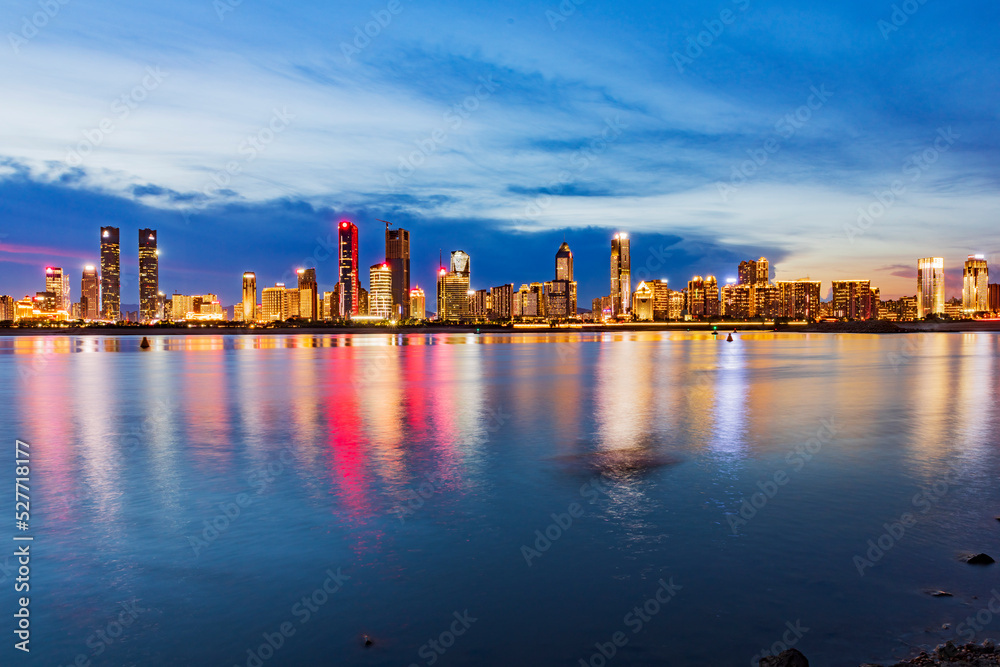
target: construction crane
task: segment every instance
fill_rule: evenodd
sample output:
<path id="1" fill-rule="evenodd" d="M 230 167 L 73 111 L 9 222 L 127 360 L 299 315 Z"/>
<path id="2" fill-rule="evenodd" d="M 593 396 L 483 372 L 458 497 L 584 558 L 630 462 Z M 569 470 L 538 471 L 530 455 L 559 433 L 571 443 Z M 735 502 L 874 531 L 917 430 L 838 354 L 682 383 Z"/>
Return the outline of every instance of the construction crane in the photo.
<path id="1" fill-rule="evenodd" d="M 388 221 L 379 219 L 376 219 L 376 221 L 382 222 L 386 224 L 386 229 L 388 232 L 389 227 L 395 224 Z"/>

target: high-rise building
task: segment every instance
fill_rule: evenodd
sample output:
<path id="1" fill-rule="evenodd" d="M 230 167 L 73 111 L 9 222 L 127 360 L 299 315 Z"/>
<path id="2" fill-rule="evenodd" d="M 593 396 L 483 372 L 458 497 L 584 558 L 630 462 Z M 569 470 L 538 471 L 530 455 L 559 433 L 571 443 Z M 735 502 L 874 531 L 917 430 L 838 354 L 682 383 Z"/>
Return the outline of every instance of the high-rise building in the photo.
<path id="1" fill-rule="evenodd" d="M 365 316 L 370 315 L 369 302 L 369 292 L 364 288 L 359 286 L 358 293 L 358 315 Z"/>
<path id="2" fill-rule="evenodd" d="M 245 272 L 243 276 L 241 313 L 242 317 L 236 319 L 242 319 L 242 321 L 249 323 L 256 322 L 258 315 L 256 307 L 257 301 L 257 297 L 256 276 L 254 272 Z"/>
<path id="3" fill-rule="evenodd" d="M 424 290 L 418 287 L 414 287 L 410 289 L 409 306 L 409 317 L 413 319 L 421 321 L 426 319 L 426 302 Z"/>
<path id="4" fill-rule="evenodd" d="M 1000 313 L 1000 284 L 989 284 L 989 310 L 993 313 Z"/>
<path id="5" fill-rule="evenodd" d="M 612 317 L 625 317 L 631 313 L 631 306 L 630 243 L 628 235 L 622 232 L 614 235 L 612 240 L 611 265 L 611 283 Z"/>
<path id="6" fill-rule="evenodd" d="M 8 295 L 2 295 L 0 298 L 0 321 L 16 321 L 16 303 L 13 297 Z"/>
<path id="7" fill-rule="evenodd" d="M 86 265 L 83 271 L 81 282 L 81 318 L 88 321 L 93 321 L 99 319 L 100 313 L 99 293 L 100 289 L 97 268 L 93 265 Z"/>
<path id="8" fill-rule="evenodd" d="M 718 317 L 721 313 L 721 306 L 720 293 L 717 279 L 713 276 L 704 277 L 696 276 L 688 283 L 687 294 L 687 309 L 689 316 L 693 318 L 709 317 Z"/>
<path id="9" fill-rule="evenodd" d="M 918 260 L 918 292 L 917 296 L 918 302 L 918 318 L 922 319 L 933 314 L 943 314 L 945 310 L 945 287 L 944 258 L 937 257 L 935 258 L 922 258 Z"/>
<path id="10" fill-rule="evenodd" d="M 410 283 L 410 231 L 401 228 L 389 229 L 387 225 L 385 238 L 386 248 L 386 262 L 391 269 L 392 289 L 393 319 L 401 321 L 410 318 L 409 305 Z"/>
<path id="11" fill-rule="evenodd" d="M 46 292 L 50 292 L 54 294 L 54 311 L 62 311 L 68 314 L 71 312 L 71 304 L 69 278 L 60 267 L 46 267 L 45 271 L 46 277 Z"/>
<path id="12" fill-rule="evenodd" d="M 487 289 L 481 289 L 470 292 L 470 313 L 472 317 L 479 319 L 485 319 L 489 317 L 489 313 L 491 309 L 491 292 Z"/>
<path id="13" fill-rule="evenodd" d="M 101 252 L 100 256 L 101 270 L 101 298 L 102 302 L 101 315 L 103 319 L 118 322 L 121 318 L 120 271 L 120 246 L 119 227 L 101 227 Z"/>
<path id="14" fill-rule="evenodd" d="M 439 270 L 438 281 L 438 320 L 461 320 L 470 317 L 470 306 L 469 291 L 471 276 L 471 261 L 469 255 L 462 250 L 451 252 L 450 271 L 446 271 L 442 266 Z"/>
<path id="15" fill-rule="evenodd" d="M 749 284 L 728 282 L 722 289 L 722 313 L 726 318 L 744 320 L 752 317 L 754 312 L 754 287 Z"/>
<path id="16" fill-rule="evenodd" d="M 359 314 L 359 292 L 360 286 L 358 252 L 358 229 L 356 225 L 347 221 L 342 221 L 339 225 L 338 231 L 339 239 L 339 278 L 340 292 L 339 313 L 348 320 L 351 316 Z"/>
<path id="17" fill-rule="evenodd" d="M 650 283 L 643 281 L 638 284 L 633 295 L 633 315 L 635 320 L 640 321 L 654 321 L 654 291 Z"/>
<path id="18" fill-rule="evenodd" d="M 299 296 L 299 317 L 309 321 L 315 321 L 319 319 L 319 294 L 315 268 L 297 269 L 298 288 Z"/>
<path id="19" fill-rule="evenodd" d="M 556 280 L 561 280 L 574 281 L 573 254 L 568 244 L 564 241 L 559 248 L 555 256 L 556 274 L 555 276 Z"/>
<path id="20" fill-rule="evenodd" d="M 769 284 L 770 280 L 769 270 L 769 263 L 766 258 L 762 257 L 758 260 L 750 260 L 739 263 L 739 284 L 748 285 L 754 287 Z"/>
<path id="21" fill-rule="evenodd" d="M 330 321 L 339 316 L 339 311 L 337 310 L 339 306 L 339 301 L 337 300 L 335 292 L 331 291 L 323 292 L 323 309 L 322 318 L 326 321 Z"/>
<path id="22" fill-rule="evenodd" d="M 288 306 L 286 315 L 286 319 L 299 318 L 301 317 L 300 298 L 300 290 L 296 287 L 294 288 L 286 288 L 286 297 Z"/>
<path id="23" fill-rule="evenodd" d="M 158 260 L 157 239 L 155 230 L 149 229 L 140 229 L 138 238 L 139 244 L 139 280 L 140 318 L 141 322 L 149 322 L 156 319 L 157 303 L 157 296 L 159 292 L 158 277 Z"/>
<path id="24" fill-rule="evenodd" d="M 834 317 L 852 320 L 869 320 L 878 318 L 878 309 L 880 302 L 878 290 L 872 289 L 870 280 L 834 280 L 833 285 L 833 294 L 832 311 Z"/>
<path id="25" fill-rule="evenodd" d="M 988 264 L 984 255 L 970 255 L 964 265 L 963 284 L 963 309 L 968 316 L 976 313 L 989 311 L 989 295 Z"/>
<path id="26" fill-rule="evenodd" d="M 671 292 L 667 280 L 661 279 L 648 282 L 647 284 L 653 292 L 653 321 L 665 321 L 681 317 L 679 311 L 683 309 L 683 305 L 679 308 L 676 316 L 672 318 L 670 304 L 670 298 Z"/>
<path id="27" fill-rule="evenodd" d="M 574 280 L 573 254 L 567 242 L 563 242 L 556 253 L 555 260 L 555 280 L 544 283 L 544 299 L 546 316 L 553 319 L 575 318 L 577 314 L 577 284 Z"/>
<path id="28" fill-rule="evenodd" d="M 274 287 L 270 287 L 262 289 L 261 306 L 261 319 L 264 321 L 283 321 L 288 319 L 289 308 L 287 290 L 285 284 L 281 283 L 276 283 Z"/>
<path id="29" fill-rule="evenodd" d="M 491 288 L 490 293 L 490 310 L 488 316 L 491 320 L 499 321 L 510 320 L 512 317 L 512 302 L 514 294 L 513 284 L 506 284 Z"/>
<path id="30" fill-rule="evenodd" d="M 388 320 L 396 318 L 398 310 L 394 307 L 393 271 L 389 263 L 385 262 L 370 266 L 370 285 L 368 303 L 369 301 L 368 313 L 372 316 Z"/>
<path id="31" fill-rule="evenodd" d="M 779 298 L 778 317 L 792 318 L 799 320 L 820 319 L 821 287 L 821 281 L 797 280 L 795 281 L 777 281 L 774 285 L 778 288 Z"/>

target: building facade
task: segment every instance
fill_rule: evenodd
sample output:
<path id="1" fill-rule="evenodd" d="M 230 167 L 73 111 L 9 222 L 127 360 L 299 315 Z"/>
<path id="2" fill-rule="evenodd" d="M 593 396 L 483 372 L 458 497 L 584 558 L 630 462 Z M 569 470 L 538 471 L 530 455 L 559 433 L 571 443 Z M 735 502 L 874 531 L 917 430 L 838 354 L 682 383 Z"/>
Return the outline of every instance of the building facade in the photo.
<path id="1" fill-rule="evenodd" d="M 972 316 L 976 313 L 990 312 L 989 296 L 988 264 L 984 255 L 970 255 L 964 265 L 963 280 L 963 309 L 966 315 Z"/>
<path id="2" fill-rule="evenodd" d="M 627 234 L 622 232 L 614 235 L 611 244 L 610 274 L 612 306 L 612 317 L 627 317 L 631 312 L 631 298 L 630 241 Z"/>
<path id="3" fill-rule="evenodd" d="M 390 230 L 387 226 L 385 240 L 385 250 L 386 262 L 391 269 L 392 289 L 393 319 L 403 321 L 410 317 L 409 297 L 410 291 L 410 231 L 399 228 Z"/>
<path id="4" fill-rule="evenodd" d="M 98 320 L 100 317 L 100 305 L 99 301 L 100 285 L 97 269 L 94 265 L 88 265 L 84 267 L 81 280 L 81 310 L 80 317 L 85 320 L 90 321 Z"/>
<path id="5" fill-rule="evenodd" d="M 157 319 L 157 298 L 159 293 L 157 235 L 155 230 L 149 229 L 140 229 L 138 234 L 139 270 L 140 322 L 150 322 Z"/>
<path id="6" fill-rule="evenodd" d="M 917 296 L 918 318 L 922 319 L 934 314 L 943 314 L 945 310 L 945 287 L 944 258 L 938 257 L 934 258 L 922 258 L 918 260 L 918 273 L 917 277 L 918 289 Z"/>
<path id="7" fill-rule="evenodd" d="M 101 250 L 100 254 L 101 276 L 101 318 L 115 322 L 121 320 L 120 269 L 120 229 L 115 227 L 101 227 Z"/>
<path id="8" fill-rule="evenodd" d="M 339 308 L 340 316 L 347 319 L 354 315 L 359 314 L 359 294 L 360 286 L 358 258 L 358 229 L 356 225 L 347 221 L 341 221 L 338 228 L 339 250 Z"/>
<path id="9" fill-rule="evenodd" d="M 409 306 L 409 317 L 416 320 L 421 321 L 426 320 L 426 298 L 424 290 L 418 287 L 414 287 L 410 289 Z"/>
<path id="10" fill-rule="evenodd" d="M 398 309 L 394 307 L 393 271 L 390 265 L 386 262 L 370 266 L 370 286 L 368 298 L 368 315 L 388 320 L 397 318 Z"/>

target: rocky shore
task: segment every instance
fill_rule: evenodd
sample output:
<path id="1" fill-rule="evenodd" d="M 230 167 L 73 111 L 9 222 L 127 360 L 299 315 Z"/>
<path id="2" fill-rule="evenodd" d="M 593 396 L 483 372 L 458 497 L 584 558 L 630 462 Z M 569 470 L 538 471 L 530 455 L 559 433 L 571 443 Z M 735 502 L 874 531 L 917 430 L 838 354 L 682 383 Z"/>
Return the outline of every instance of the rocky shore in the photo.
<path id="1" fill-rule="evenodd" d="M 913 659 L 895 663 L 889 666 L 872 663 L 865 663 L 859 667 L 991 667 L 1000 666 L 1000 652 L 991 640 L 986 640 L 980 644 L 967 644 L 963 646 L 957 646 L 950 641 L 940 646 L 931 654 L 923 652 Z M 795 649 L 790 649 L 776 656 L 762 658 L 759 663 L 759 667 L 809 667 L 810 663 L 802 653 Z"/>

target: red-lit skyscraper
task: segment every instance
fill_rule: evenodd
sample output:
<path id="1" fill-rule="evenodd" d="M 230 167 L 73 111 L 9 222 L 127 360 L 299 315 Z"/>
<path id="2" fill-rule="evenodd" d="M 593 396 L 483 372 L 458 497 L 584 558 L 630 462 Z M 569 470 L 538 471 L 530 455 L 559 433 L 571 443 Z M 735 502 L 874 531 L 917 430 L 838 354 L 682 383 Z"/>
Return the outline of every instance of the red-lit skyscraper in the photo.
<path id="1" fill-rule="evenodd" d="M 342 317 L 348 318 L 359 313 L 359 288 L 358 243 L 358 229 L 356 225 L 347 221 L 341 221 L 338 227 L 339 249 L 339 281 L 340 312 Z"/>

